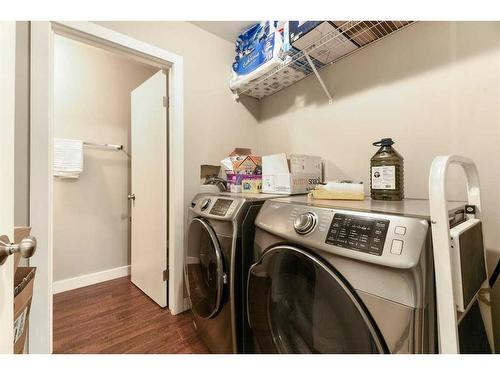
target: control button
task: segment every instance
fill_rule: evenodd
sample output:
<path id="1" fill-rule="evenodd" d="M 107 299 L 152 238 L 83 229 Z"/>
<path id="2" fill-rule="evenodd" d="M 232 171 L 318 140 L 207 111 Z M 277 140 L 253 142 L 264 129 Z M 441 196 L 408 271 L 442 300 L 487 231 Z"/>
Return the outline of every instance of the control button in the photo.
<path id="1" fill-rule="evenodd" d="M 211 201 L 210 198 L 206 198 L 200 203 L 200 207 L 201 211 L 203 211 L 207 209 L 210 204 Z"/>
<path id="2" fill-rule="evenodd" d="M 404 242 L 400 240 L 394 239 L 392 242 L 391 248 L 390 252 L 393 254 L 400 255 L 402 252 Z"/>
<path id="3" fill-rule="evenodd" d="M 368 244 L 369 242 L 369 237 L 366 235 L 362 235 L 359 237 L 359 241 L 360 243 L 364 243 Z"/>
<path id="4" fill-rule="evenodd" d="M 317 222 L 317 215 L 311 212 L 301 213 L 295 220 L 294 223 L 294 228 L 297 233 L 303 235 L 310 233 L 315 227 Z"/>
<path id="5" fill-rule="evenodd" d="M 396 226 L 394 232 L 396 234 L 401 235 L 405 235 L 406 231 L 406 227 L 400 226 Z"/>
<path id="6" fill-rule="evenodd" d="M 358 242 L 357 247 L 358 249 L 363 250 L 368 250 L 368 244 L 363 242 Z"/>

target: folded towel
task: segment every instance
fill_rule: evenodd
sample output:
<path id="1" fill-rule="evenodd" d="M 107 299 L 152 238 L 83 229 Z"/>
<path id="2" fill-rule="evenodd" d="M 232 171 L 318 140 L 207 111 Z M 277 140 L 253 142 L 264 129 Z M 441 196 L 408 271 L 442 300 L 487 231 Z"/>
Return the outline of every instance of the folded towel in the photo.
<path id="1" fill-rule="evenodd" d="M 364 186 L 362 182 L 357 183 L 341 181 L 339 182 L 335 181 L 333 182 L 329 182 L 325 185 L 317 185 L 314 190 L 309 193 L 309 197 L 315 199 L 347 200 L 364 200 Z"/>
<path id="2" fill-rule="evenodd" d="M 83 171 L 83 143 L 81 140 L 77 140 L 54 138 L 54 176 L 66 178 L 78 178 Z"/>

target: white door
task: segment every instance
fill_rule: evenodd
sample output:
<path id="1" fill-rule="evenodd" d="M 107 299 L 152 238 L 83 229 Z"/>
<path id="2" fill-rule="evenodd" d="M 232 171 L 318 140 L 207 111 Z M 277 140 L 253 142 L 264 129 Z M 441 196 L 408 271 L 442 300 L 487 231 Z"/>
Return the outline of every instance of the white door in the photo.
<path id="1" fill-rule="evenodd" d="M 0 22 L 0 49 L 1 53 L 0 66 L 0 136 L 1 143 L 0 152 L 0 197 L 1 201 L 0 218 L 0 235 L 6 235 L 13 240 L 14 216 L 14 132 L 15 56 L 15 22 Z M 0 354 L 11 354 L 13 350 L 13 275 L 14 271 L 13 256 L 9 256 L 3 265 L 0 265 Z"/>
<path id="2" fill-rule="evenodd" d="M 164 71 L 160 71 L 131 92 L 131 167 L 131 216 L 131 281 L 159 305 L 164 308 L 167 304 L 167 218 L 167 178 L 168 174 L 167 151 L 167 110 L 166 106 L 167 86 L 167 78 Z"/>

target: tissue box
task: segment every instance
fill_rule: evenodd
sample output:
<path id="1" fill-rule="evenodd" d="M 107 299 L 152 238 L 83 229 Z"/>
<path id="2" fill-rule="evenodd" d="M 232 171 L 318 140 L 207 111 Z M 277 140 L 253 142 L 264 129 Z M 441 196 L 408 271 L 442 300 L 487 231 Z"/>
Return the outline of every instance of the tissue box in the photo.
<path id="1" fill-rule="evenodd" d="M 263 177 L 259 175 L 247 174 L 241 174 L 227 173 L 227 180 L 228 190 L 233 193 L 252 192 L 260 192 L 258 191 L 250 191 L 255 189 L 251 186 L 248 186 L 248 181 L 261 181 Z M 245 190 L 243 186 L 246 180 L 247 186 Z M 252 185 L 254 183 L 249 184 Z"/>
<path id="2" fill-rule="evenodd" d="M 321 158 L 316 156 L 292 154 L 287 157 L 285 153 L 263 156 L 262 193 L 289 194 L 304 194 L 311 190 L 322 181 L 322 163 Z"/>
<path id="3" fill-rule="evenodd" d="M 252 176 L 248 176 L 243 179 L 241 185 L 243 194 L 244 193 L 260 193 L 262 189 L 262 176 L 258 175 L 250 175 Z"/>

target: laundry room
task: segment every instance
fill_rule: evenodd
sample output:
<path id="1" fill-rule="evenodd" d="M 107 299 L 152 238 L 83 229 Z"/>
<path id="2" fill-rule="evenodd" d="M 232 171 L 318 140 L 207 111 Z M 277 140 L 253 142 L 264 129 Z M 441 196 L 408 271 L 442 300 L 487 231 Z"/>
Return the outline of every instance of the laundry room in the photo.
<path id="1" fill-rule="evenodd" d="M 2 102 L 2 137 L 7 140 L 0 159 L 0 190 L 10 205 L 0 215 L 0 280 L 10 287 L 0 290 L 0 353 L 19 358 L 75 358 L 117 358 L 106 354 L 155 354 L 162 358 L 237 358 L 241 365 L 253 358 L 265 358 L 277 365 L 290 354 L 322 354 L 334 360 L 345 354 L 387 354 L 386 358 L 419 358 L 424 354 L 457 354 L 430 358 L 496 358 L 500 350 L 500 159 L 496 156 L 500 140 L 500 21 L 488 18 L 424 17 L 417 13 L 391 14 L 324 11 L 307 21 L 292 21 L 300 15 L 284 12 L 270 21 L 271 12 L 253 16 L 155 18 L 117 17 L 46 17 L 49 21 L 16 16 L 0 23 Z M 125 356 L 139 364 L 145 356 Z"/>

